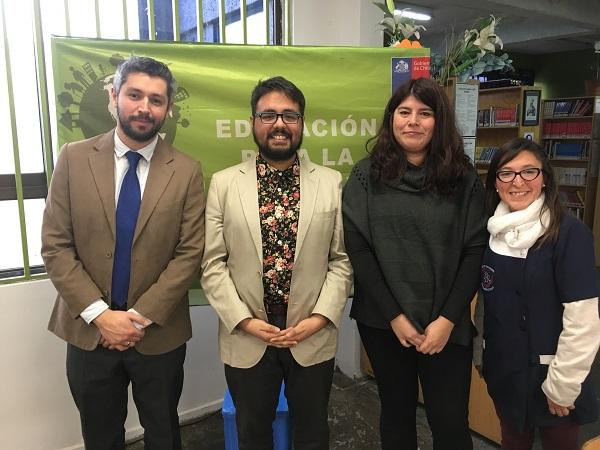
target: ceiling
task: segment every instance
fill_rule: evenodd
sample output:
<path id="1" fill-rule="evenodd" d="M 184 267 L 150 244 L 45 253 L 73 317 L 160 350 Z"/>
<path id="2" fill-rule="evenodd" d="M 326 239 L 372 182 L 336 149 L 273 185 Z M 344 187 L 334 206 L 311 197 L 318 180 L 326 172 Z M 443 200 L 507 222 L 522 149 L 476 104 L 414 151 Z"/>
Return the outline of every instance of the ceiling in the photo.
<path id="1" fill-rule="evenodd" d="M 416 12 L 418 5 L 432 10 L 432 19 L 424 24 L 428 30 L 421 35 L 421 44 L 443 54 L 449 37 L 455 29 L 457 37 L 462 38 L 465 29 L 470 29 L 477 20 L 492 14 L 497 18 L 501 18 L 501 23 L 495 30 L 504 42 L 504 49 L 508 52 L 534 55 L 539 54 L 583 50 L 594 51 L 594 43 L 600 40 L 600 0 L 498 0 L 494 1 L 480 0 L 402 0 L 402 8 L 407 4 L 414 5 Z"/>

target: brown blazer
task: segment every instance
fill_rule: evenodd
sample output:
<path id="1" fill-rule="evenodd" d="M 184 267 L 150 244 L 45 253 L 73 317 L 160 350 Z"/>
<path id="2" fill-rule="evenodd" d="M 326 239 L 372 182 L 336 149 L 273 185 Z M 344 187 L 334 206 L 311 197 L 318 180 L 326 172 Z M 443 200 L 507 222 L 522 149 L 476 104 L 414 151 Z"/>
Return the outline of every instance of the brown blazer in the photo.
<path id="1" fill-rule="evenodd" d="M 263 302 L 262 263 L 263 253 L 259 214 L 255 158 L 217 173 L 212 178 L 208 194 L 206 213 L 206 244 L 203 262 L 202 285 L 208 299 L 220 318 L 219 341 L 221 357 L 224 363 L 234 367 L 246 368 L 254 366 L 266 351 L 265 342 L 235 327 L 244 319 L 253 317 L 268 321 Z M 341 176 L 339 172 L 313 164 L 306 158 L 300 158 L 300 210 L 294 263 L 287 314 L 287 325 L 292 327 L 315 312 L 329 318 L 329 324 L 304 341 L 291 348 L 292 355 L 300 365 L 309 366 L 333 358 L 337 347 L 337 330 L 352 282 L 352 269 L 344 247 L 341 211 Z"/>
<path id="2" fill-rule="evenodd" d="M 49 323 L 49 330 L 68 342 L 85 350 L 94 350 L 99 343 L 100 333 L 94 324 L 89 325 L 79 316 L 82 311 L 99 298 L 109 302 L 110 296 L 115 235 L 114 131 L 79 142 L 64 145 L 59 153 L 47 199 L 42 228 L 42 255 L 49 276 L 59 293 Z M 131 275 L 128 306 L 155 323 L 146 328 L 146 334 L 135 348 L 142 354 L 160 354 L 172 350 L 192 337 L 188 301 L 188 290 L 194 278 L 198 276 L 204 243 L 204 213 L 203 180 L 199 163 L 180 152 L 159 138 L 150 166 L 133 242 Z"/>

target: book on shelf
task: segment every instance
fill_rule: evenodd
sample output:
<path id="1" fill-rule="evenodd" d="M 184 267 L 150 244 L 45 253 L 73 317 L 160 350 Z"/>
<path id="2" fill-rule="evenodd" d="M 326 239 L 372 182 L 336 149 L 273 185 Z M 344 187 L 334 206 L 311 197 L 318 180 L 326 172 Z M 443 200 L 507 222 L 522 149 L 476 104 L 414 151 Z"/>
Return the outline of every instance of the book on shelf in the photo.
<path id="1" fill-rule="evenodd" d="M 584 204 L 582 196 L 579 190 L 575 191 L 571 190 L 559 190 L 559 199 L 561 203 L 565 206 L 580 208 L 584 208 Z"/>
<path id="2" fill-rule="evenodd" d="M 587 174 L 587 169 L 582 167 L 564 167 L 554 166 L 553 168 L 558 185 L 569 186 L 576 186 L 585 187 Z"/>
<path id="3" fill-rule="evenodd" d="M 588 157 L 589 149 L 589 141 L 583 142 L 565 141 L 567 142 L 553 142 L 549 154 L 550 157 L 556 159 L 584 159 Z"/>
<path id="4" fill-rule="evenodd" d="M 519 105 L 507 108 L 503 107 L 493 107 L 481 109 L 478 110 L 478 116 L 477 127 L 491 127 L 514 126 L 518 126 L 519 110 Z"/>
<path id="5" fill-rule="evenodd" d="M 565 138 L 573 138 L 590 139 L 592 135 L 592 120 L 586 120 L 584 121 L 558 121 L 544 122 L 543 126 L 542 135 L 544 139 Z"/>
<path id="6" fill-rule="evenodd" d="M 475 147 L 475 162 L 482 163 L 489 163 L 496 152 L 500 148 L 496 146 L 490 146 L 486 147 Z"/>
<path id="7" fill-rule="evenodd" d="M 574 216 L 578 219 L 582 221 L 584 220 L 584 208 L 582 207 L 578 207 L 565 205 L 564 208 L 566 212 Z"/>
<path id="8" fill-rule="evenodd" d="M 578 117 L 591 115 L 595 101 L 591 98 L 579 98 L 581 99 L 563 100 L 549 100 L 544 102 L 543 112 L 545 117 Z"/>

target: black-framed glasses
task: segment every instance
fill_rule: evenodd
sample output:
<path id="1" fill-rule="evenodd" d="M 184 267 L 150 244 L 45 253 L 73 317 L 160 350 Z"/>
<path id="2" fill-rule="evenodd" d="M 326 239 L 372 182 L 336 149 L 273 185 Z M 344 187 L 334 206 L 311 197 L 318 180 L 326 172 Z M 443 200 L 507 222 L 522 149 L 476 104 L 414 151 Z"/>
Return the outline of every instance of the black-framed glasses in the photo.
<path id="1" fill-rule="evenodd" d="M 255 117 L 258 117 L 262 123 L 267 124 L 272 124 L 276 122 L 280 117 L 285 124 L 297 124 L 303 116 L 299 113 L 293 112 L 288 112 L 278 113 L 268 111 L 270 112 L 260 112 L 255 114 Z"/>
<path id="2" fill-rule="evenodd" d="M 500 182 L 508 183 L 514 181 L 517 175 L 519 175 L 523 181 L 532 181 L 538 177 L 542 173 L 542 169 L 538 168 L 528 168 L 522 170 L 518 172 L 506 170 L 501 170 L 496 173 L 496 177 Z"/>

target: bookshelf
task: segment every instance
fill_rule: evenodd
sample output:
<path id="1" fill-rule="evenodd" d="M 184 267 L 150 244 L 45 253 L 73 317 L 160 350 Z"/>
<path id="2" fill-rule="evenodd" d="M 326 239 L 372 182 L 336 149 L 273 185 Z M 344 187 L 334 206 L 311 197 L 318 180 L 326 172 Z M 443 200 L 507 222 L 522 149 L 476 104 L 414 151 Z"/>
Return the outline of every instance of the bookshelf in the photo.
<path id="1" fill-rule="evenodd" d="M 597 185 L 598 181 L 598 166 L 600 134 L 600 115 L 597 110 L 596 102 L 600 101 L 600 97 L 580 97 L 547 99 L 542 102 L 543 123 L 542 128 L 542 144 L 545 148 L 551 160 L 559 187 L 559 193 L 561 201 L 566 210 L 582 220 L 591 228 L 593 227 Z"/>
<path id="2" fill-rule="evenodd" d="M 482 179 L 486 177 L 489 163 L 497 147 L 516 137 L 523 137 L 527 135 L 536 141 L 540 141 L 540 125 L 541 119 L 538 105 L 537 110 L 538 123 L 531 125 L 523 125 L 523 100 L 525 96 L 525 92 L 538 98 L 541 96 L 541 90 L 533 86 L 510 86 L 501 88 L 479 89 L 478 112 L 475 155 L 475 164 Z"/>

